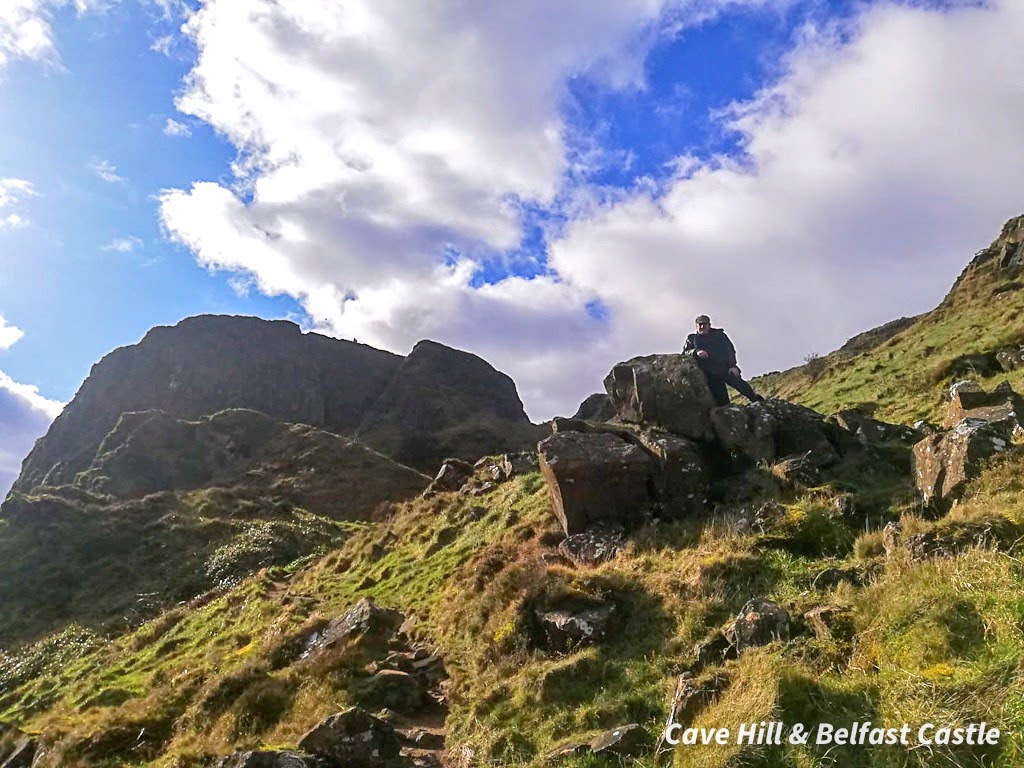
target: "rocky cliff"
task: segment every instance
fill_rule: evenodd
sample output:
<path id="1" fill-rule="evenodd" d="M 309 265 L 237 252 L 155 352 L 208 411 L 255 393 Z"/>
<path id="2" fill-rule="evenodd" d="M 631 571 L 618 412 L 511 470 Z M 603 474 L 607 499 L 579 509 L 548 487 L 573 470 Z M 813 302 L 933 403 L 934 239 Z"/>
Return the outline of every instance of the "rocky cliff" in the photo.
<path id="1" fill-rule="evenodd" d="M 515 430 L 529 423 L 511 380 L 474 355 L 431 342 L 420 342 L 408 359 L 353 342 L 302 332 L 295 323 L 246 317 L 198 316 L 171 327 L 155 327 L 137 344 L 117 349 L 97 363 L 73 399 L 28 456 L 13 491 L 25 492 L 40 485 L 60 486 L 70 483 L 92 463 L 101 444 L 123 413 L 159 410 L 174 418 L 195 419 L 229 408 L 252 409 L 281 422 L 308 424 L 347 436 L 358 430 L 372 444 L 422 469 L 434 470 L 448 452 L 470 458 L 509 447 L 521 447 L 530 441 Z"/>

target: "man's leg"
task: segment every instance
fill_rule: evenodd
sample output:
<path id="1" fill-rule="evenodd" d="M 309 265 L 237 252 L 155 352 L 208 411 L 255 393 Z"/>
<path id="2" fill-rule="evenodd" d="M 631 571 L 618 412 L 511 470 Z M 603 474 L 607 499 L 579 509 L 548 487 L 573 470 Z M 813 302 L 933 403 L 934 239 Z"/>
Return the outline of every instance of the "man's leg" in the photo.
<path id="1" fill-rule="evenodd" d="M 717 405 L 721 406 L 730 404 L 730 400 L 725 379 L 711 373 L 705 372 L 709 388 L 714 399 Z"/>
<path id="2" fill-rule="evenodd" d="M 725 375 L 723 386 L 723 390 L 725 381 L 741 394 L 748 398 L 752 402 L 759 402 L 764 398 L 757 394 L 749 384 L 739 376 L 737 376 L 730 372 Z"/>

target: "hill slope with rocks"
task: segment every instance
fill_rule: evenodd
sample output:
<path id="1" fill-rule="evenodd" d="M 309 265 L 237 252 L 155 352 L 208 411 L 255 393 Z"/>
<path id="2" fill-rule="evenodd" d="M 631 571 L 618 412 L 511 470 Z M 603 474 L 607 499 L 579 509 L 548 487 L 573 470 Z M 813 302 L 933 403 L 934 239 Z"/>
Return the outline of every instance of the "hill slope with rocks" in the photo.
<path id="1" fill-rule="evenodd" d="M 998 338 L 1015 333 L 1017 221 L 968 269 L 936 312 L 868 333 L 829 357 L 840 373 L 791 371 L 775 379 L 789 396 L 716 408 L 696 363 L 676 355 L 640 357 L 618 363 L 573 419 L 555 419 L 534 450 L 450 460 L 416 498 L 378 504 L 368 517 L 331 519 L 330 466 L 357 457 L 376 464 L 358 478 L 398 472 L 396 463 L 338 435 L 235 411 L 198 419 L 151 411 L 124 415 L 70 485 L 11 496 L 0 516 L 0 544 L 23 525 L 4 558 L 22 557 L 0 583 L 13 583 L 42 564 L 56 570 L 68 544 L 46 539 L 70 506 L 118 504 L 113 531 L 133 520 L 151 528 L 153 546 L 175 546 L 174 525 L 225 526 L 250 516 L 280 522 L 286 509 L 315 526 L 298 537 L 311 546 L 294 561 L 200 557 L 212 574 L 225 562 L 232 577 L 195 600 L 162 603 L 128 621 L 96 623 L 59 589 L 79 586 L 78 604 L 144 563 L 116 553 L 93 564 L 92 583 L 68 584 L 84 560 L 60 578 L 39 577 L 0 622 L 6 629 L 0 668 L 0 766 L 310 767 L 675 765 L 686 766 L 1016 766 L 1024 763 L 1024 625 L 1022 400 L 1014 384 L 978 374 L 970 381 L 952 361 L 990 348 L 988 340 L 956 330 L 957 313 Z M 668 720 L 699 730 L 759 722 L 910 727 L 911 743 L 862 746 L 801 743 L 668 746 L 660 737 Z M 432 391 L 411 375 L 388 395 L 388 411 L 434 431 L 433 411 L 417 404 Z M 916 742 L 922 723 L 962 728 L 983 721 L 1002 732 L 991 745 Z M 859 396 L 860 372 L 907 374 L 869 401 Z M 18 643 L 9 639 L 33 601 L 49 610 Z M 942 355 L 942 375 L 920 392 L 911 378 Z M 394 424 L 377 417 L 380 445 L 395 446 Z M 920 343 L 941 337 L 948 345 L 919 361 Z M 915 426 L 886 414 L 922 413 L 932 422 Z M 280 442 L 282 428 L 305 436 L 292 448 Z M 820 406 L 846 385 L 844 407 Z"/>

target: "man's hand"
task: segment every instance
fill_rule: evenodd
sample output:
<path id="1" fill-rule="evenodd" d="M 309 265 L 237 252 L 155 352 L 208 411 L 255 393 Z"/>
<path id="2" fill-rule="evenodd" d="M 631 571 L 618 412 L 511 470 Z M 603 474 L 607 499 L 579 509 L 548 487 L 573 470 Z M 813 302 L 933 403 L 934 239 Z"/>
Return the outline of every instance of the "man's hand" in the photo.
<path id="1" fill-rule="evenodd" d="M 729 369 L 730 373 L 735 376 L 738 377 L 741 375 L 741 371 L 738 367 L 734 366 Z"/>
<path id="2" fill-rule="evenodd" d="M 699 350 L 696 352 L 696 356 L 702 359 L 707 359 L 708 357 L 708 353 L 704 350 Z"/>

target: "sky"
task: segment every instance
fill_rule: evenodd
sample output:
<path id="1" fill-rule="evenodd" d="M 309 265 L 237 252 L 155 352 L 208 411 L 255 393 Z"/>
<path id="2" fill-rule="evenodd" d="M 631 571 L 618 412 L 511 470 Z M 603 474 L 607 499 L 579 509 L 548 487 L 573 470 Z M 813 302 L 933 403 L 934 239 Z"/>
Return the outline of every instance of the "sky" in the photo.
<path id="1" fill-rule="evenodd" d="M 827 352 L 862 330 L 935 306 L 972 255 L 995 237 L 1006 218 L 1024 213 L 1022 130 L 1024 123 L 1024 4 L 1018 0 L 518 0 L 514 3 L 393 0 L 0 0 L 0 492 L 13 480 L 22 459 L 104 353 L 139 340 L 148 329 L 203 312 L 293 319 L 305 328 L 405 354 L 424 337 L 477 353 L 514 378 L 531 419 L 571 414 L 615 362 L 637 355 L 677 351 L 700 312 L 731 333 L 746 376 L 799 364 L 807 354 Z"/>

